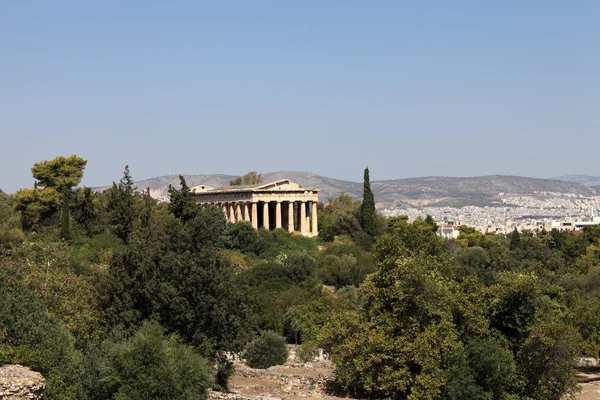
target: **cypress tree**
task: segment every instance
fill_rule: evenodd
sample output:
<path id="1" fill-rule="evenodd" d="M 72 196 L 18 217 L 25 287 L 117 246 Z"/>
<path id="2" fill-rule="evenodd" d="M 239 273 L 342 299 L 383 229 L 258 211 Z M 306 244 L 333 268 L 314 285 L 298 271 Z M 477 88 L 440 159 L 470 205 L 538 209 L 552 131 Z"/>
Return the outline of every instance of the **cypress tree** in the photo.
<path id="1" fill-rule="evenodd" d="M 516 226 L 513 231 L 510 235 L 510 241 L 509 248 L 512 252 L 513 251 L 517 249 L 520 248 L 520 234 L 517 229 Z"/>
<path id="2" fill-rule="evenodd" d="M 361 224 L 364 232 L 374 238 L 375 232 L 375 206 L 374 197 L 370 187 L 369 172 L 368 166 L 364 171 L 364 186 L 363 201 L 361 207 Z"/>

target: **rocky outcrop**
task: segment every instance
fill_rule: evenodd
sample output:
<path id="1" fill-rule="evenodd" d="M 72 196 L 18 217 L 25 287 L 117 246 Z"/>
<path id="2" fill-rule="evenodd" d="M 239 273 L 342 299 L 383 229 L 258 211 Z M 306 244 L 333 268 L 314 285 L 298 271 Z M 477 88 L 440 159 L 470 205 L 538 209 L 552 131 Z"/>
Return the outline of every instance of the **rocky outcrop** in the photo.
<path id="1" fill-rule="evenodd" d="M 0 399 L 7 400 L 36 400 L 43 399 L 43 394 L 45 386 L 45 380 L 41 374 L 20 365 L 5 365 L 0 368 Z"/>

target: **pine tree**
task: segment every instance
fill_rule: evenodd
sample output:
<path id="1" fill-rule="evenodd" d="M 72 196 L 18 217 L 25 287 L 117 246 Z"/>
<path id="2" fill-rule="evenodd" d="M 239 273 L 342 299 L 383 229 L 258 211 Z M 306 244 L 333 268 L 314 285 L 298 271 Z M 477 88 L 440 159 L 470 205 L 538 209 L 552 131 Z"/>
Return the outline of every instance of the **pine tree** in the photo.
<path id="1" fill-rule="evenodd" d="M 169 211 L 177 218 L 181 219 L 184 223 L 195 217 L 198 211 L 194 197 L 183 176 L 179 174 L 181 189 L 178 190 L 170 185 L 168 190 L 170 197 L 170 202 L 168 207 Z"/>
<path id="2" fill-rule="evenodd" d="M 39 189 L 40 186 L 44 188 L 51 188 L 57 191 L 62 197 L 61 201 L 60 234 L 62 239 L 70 239 L 70 217 L 69 213 L 71 204 L 73 187 L 77 186 L 81 181 L 87 161 L 75 155 L 67 157 L 60 156 L 50 160 L 35 163 L 31 170 L 32 174 L 35 179 L 35 189 Z"/>
<path id="3" fill-rule="evenodd" d="M 375 235 L 375 206 L 374 197 L 370 187 L 369 172 L 368 166 L 364 171 L 364 188 L 363 201 L 361 207 L 361 224 L 364 232 L 373 238 Z"/>
<path id="4" fill-rule="evenodd" d="M 70 210 L 69 212 L 70 206 L 70 197 L 71 192 L 65 190 L 62 194 L 61 216 L 60 235 L 61 239 L 68 240 L 70 239 Z"/>
<path id="5" fill-rule="evenodd" d="M 134 203 L 134 197 L 136 189 L 133 185 L 133 181 L 130 175 L 128 166 L 125 166 L 124 176 L 120 180 L 119 184 L 113 183 L 108 195 L 108 203 L 107 207 L 109 214 L 109 221 L 112 232 L 126 244 L 130 234 L 132 232 L 134 223 L 137 217 L 137 213 Z"/>

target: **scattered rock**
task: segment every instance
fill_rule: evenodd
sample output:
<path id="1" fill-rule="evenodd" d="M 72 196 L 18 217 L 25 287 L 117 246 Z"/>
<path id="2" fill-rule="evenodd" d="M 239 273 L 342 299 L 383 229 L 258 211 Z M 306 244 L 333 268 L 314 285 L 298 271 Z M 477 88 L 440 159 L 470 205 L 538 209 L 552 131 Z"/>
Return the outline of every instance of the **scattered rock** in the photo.
<path id="1" fill-rule="evenodd" d="M 575 365 L 579 368 L 592 367 L 596 367 L 600 366 L 598 359 L 590 357 L 583 357 L 576 359 Z"/>
<path id="2" fill-rule="evenodd" d="M 41 374 L 20 365 L 5 365 L 0 368 L 0 399 L 13 400 L 37 400 L 42 399 L 45 386 L 45 380 Z"/>

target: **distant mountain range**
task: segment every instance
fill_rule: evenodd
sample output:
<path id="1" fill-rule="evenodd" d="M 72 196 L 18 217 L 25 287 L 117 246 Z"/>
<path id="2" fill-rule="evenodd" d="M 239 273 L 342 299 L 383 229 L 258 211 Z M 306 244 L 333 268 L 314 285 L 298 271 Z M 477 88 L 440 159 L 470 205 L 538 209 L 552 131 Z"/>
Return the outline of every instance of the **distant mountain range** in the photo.
<path id="1" fill-rule="evenodd" d="M 492 175 L 490 176 L 457 178 L 453 177 L 426 177 L 379 181 L 371 181 L 371 187 L 377 203 L 383 207 L 414 205 L 446 205 L 451 206 L 474 205 L 491 205 L 492 201 L 499 193 L 512 194 L 533 194 L 537 192 L 547 192 L 568 193 L 589 196 L 595 195 L 597 189 L 587 186 L 588 183 L 600 185 L 600 177 L 588 177 L 583 181 L 575 181 L 582 175 L 548 179 L 542 179 L 512 176 Z M 357 199 L 363 196 L 363 183 L 330 178 L 308 172 L 288 171 L 280 171 L 263 174 L 263 181 L 268 182 L 286 178 L 305 187 L 315 187 L 321 189 L 320 198 L 323 202 L 334 198 L 343 192 Z M 135 181 L 139 190 L 149 188 L 153 197 L 164 200 L 168 199 L 168 185 L 179 187 L 178 174 Z M 208 175 L 184 175 L 187 183 L 190 187 L 201 185 L 216 187 L 229 186 L 229 181 L 238 177 L 233 175 L 212 174 Z"/>
<path id="2" fill-rule="evenodd" d="M 578 175 L 569 175 L 554 177 L 550 179 L 559 180 L 578 183 L 586 186 L 595 187 L 600 187 L 600 176 Z"/>

